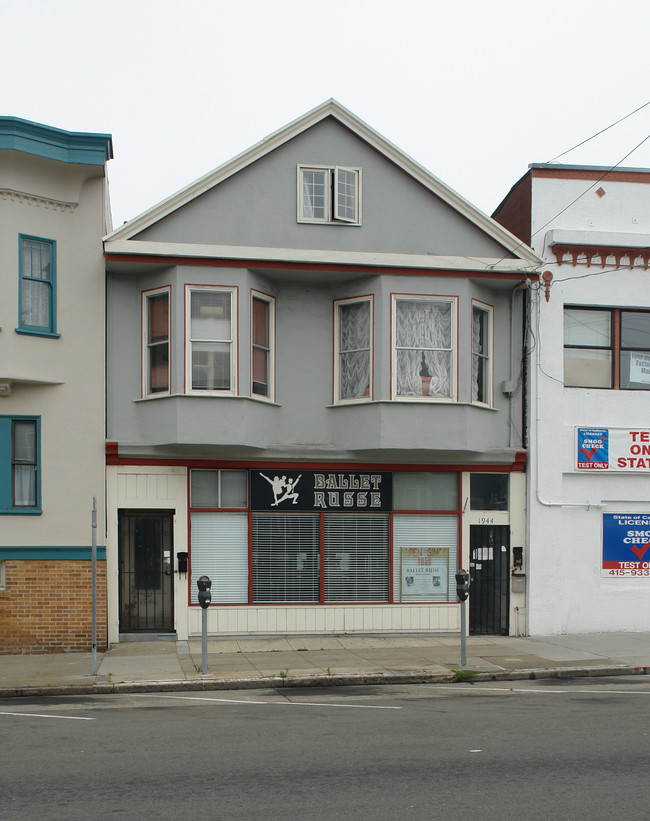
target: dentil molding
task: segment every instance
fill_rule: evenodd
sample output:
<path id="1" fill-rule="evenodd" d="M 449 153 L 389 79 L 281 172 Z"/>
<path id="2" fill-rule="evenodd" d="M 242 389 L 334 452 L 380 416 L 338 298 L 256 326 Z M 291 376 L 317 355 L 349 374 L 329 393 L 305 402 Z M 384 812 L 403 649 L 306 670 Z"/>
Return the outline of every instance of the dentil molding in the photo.
<path id="1" fill-rule="evenodd" d="M 33 207 L 40 208 L 68 213 L 72 213 L 78 207 L 78 203 L 74 202 L 66 202 L 5 188 L 0 188 L 0 198 L 5 201 L 18 202 Z"/>

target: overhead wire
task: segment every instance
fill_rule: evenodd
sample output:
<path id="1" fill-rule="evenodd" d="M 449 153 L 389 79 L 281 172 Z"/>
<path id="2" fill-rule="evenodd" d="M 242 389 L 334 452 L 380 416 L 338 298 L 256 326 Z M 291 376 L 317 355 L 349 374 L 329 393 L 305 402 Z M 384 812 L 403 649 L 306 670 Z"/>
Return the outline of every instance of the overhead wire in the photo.
<path id="1" fill-rule="evenodd" d="M 602 175 L 571 202 L 543 225 L 531 234 L 531 238 L 539 233 L 558 217 L 571 207 L 597 185 L 607 176 L 619 166 L 633 153 L 645 143 L 650 137 L 649 133 L 645 138 L 632 149 L 614 165 L 607 170 Z"/>
<path id="2" fill-rule="evenodd" d="M 570 148 L 547 161 L 548 164 L 552 163 L 561 157 L 567 154 L 607 131 L 637 113 L 637 112 L 650 105 L 650 100 L 623 117 Z"/>
<path id="3" fill-rule="evenodd" d="M 617 163 L 610 167 L 594 182 L 589 186 L 579 195 L 538 229 L 531 233 L 531 239 L 543 230 L 562 214 L 570 208 L 618 167 L 630 156 L 646 142 L 650 139 L 650 133 L 634 147 L 621 158 Z M 528 244 L 522 241 L 512 249 L 511 253 L 516 253 L 518 249 Z M 505 255 L 490 267 L 498 265 L 506 259 L 508 255 Z M 642 108 L 650 104 L 649 102 L 639 108 Z"/>

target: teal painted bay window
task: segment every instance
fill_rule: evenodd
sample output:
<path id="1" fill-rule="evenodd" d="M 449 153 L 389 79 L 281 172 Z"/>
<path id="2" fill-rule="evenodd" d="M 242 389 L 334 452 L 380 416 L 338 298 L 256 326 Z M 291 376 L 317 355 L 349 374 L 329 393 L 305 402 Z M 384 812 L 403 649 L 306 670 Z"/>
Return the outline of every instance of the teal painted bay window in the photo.
<path id="1" fill-rule="evenodd" d="M 56 330 L 56 242 L 52 240 L 19 235 L 19 321 L 16 332 L 35 335 L 58 337 Z"/>
<path id="2" fill-rule="evenodd" d="M 36 417 L 16 416 L 0 416 L 0 514 L 37 514 L 41 512 L 40 503 L 40 482 L 39 471 L 40 449 L 40 419 Z"/>

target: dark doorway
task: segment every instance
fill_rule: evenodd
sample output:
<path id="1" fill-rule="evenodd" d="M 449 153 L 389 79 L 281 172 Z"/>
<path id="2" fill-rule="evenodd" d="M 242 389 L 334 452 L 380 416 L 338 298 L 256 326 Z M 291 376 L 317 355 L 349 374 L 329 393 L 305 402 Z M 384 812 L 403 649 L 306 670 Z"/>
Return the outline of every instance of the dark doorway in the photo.
<path id="1" fill-rule="evenodd" d="M 509 572 L 510 538 L 509 525 L 470 525 L 470 573 L 471 583 L 469 601 L 469 632 L 473 635 L 490 634 L 509 635 L 509 604 L 510 576 Z"/>
<path id="2" fill-rule="evenodd" d="M 173 579 L 172 566 L 173 544 L 173 511 L 121 510 L 119 514 L 119 588 L 120 632 L 173 632 Z"/>

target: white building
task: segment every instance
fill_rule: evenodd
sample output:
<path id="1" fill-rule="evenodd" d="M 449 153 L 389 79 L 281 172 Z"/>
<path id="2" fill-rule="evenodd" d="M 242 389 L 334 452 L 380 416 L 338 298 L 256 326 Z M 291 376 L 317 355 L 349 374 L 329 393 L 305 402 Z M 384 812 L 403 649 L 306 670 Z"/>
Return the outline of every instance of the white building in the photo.
<path id="1" fill-rule="evenodd" d="M 650 170 L 534 164 L 510 192 L 493 216 L 547 260 L 541 282 L 530 283 L 529 340 L 529 386 L 528 545 L 525 564 L 528 580 L 528 633 L 537 634 L 650 630 L 650 290 L 648 286 L 650 251 Z"/>

